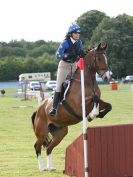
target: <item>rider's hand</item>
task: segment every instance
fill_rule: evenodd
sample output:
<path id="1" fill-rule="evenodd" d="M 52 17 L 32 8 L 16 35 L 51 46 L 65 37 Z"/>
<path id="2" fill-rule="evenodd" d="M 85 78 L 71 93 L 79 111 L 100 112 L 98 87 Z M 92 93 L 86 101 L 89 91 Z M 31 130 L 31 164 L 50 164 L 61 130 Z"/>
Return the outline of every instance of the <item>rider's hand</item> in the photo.
<path id="1" fill-rule="evenodd" d="M 80 58 L 84 58 L 85 56 L 85 52 L 82 50 L 80 53 Z"/>
<path id="2" fill-rule="evenodd" d="M 77 56 L 72 54 L 69 54 L 68 57 L 69 59 L 73 59 L 77 58 Z"/>

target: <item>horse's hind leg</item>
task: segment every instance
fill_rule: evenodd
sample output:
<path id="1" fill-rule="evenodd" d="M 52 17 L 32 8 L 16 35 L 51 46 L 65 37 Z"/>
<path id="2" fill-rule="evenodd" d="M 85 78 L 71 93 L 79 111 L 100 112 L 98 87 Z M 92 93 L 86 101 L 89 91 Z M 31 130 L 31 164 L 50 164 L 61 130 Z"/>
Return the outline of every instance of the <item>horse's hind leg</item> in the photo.
<path id="1" fill-rule="evenodd" d="M 41 152 L 42 142 L 39 142 L 39 140 L 37 140 L 34 146 L 36 153 L 38 161 L 38 164 L 39 170 L 44 171 L 46 170 L 46 168 L 44 164 L 42 159 Z"/>
<path id="2" fill-rule="evenodd" d="M 53 170 L 54 169 L 52 163 L 52 158 L 51 157 L 52 151 L 54 148 L 54 147 L 58 145 L 67 134 L 68 132 L 68 127 L 65 127 L 61 128 L 54 132 L 51 132 L 51 133 L 53 137 L 52 141 L 50 143 L 46 149 L 47 159 L 47 169 L 49 170 Z"/>
<path id="3" fill-rule="evenodd" d="M 102 118 L 110 111 L 112 110 L 112 105 L 109 103 L 105 102 L 102 100 L 100 100 L 99 103 L 99 115 L 97 115 L 97 117 Z"/>
<path id="4" fill-rule="evenodd" d="M 43 162 L 41 154 L 41 150 L 44 140 L 47 136 L 48 132 L 47 125 L 44 119 L 39 117 L 40 118 L 36 120 L 35 125 L 35 132 L 37 139 L 37 140 L 34 146 L 37 156 L 39 169 L 42 171 L 46 170 L 46 168 Z"/>

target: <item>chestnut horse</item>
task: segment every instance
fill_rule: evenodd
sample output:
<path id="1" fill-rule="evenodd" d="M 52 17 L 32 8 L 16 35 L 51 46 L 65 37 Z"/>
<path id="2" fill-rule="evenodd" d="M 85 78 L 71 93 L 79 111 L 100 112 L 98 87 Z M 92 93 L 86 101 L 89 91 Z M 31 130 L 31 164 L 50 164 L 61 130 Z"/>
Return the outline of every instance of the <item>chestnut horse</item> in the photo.
<path id="1" fill-rule="evenodd" d="M 82 105 L 81 90 L 80 73 L 80 69 L 78 68 L 72 77 L 68 91 L 67 91 L 63 101 L 58 104 L 57 113 L 54 117 L 49 115 L 49 111 L 52 105 L 52 98 L 50 98 L 43 100 L 42 104 L 38 107 L 37 111 L 33 113 L 32 118 L 33 127 L 37 140 L 34 146 L 37 156 L 39 169 L 42 171 L 45 170 L 53 170 L 51 155 L 53 148 L 59 144 L 68 132 L 68 126 L 79 123 L 82 119 Z M 110 74 L 108 67 L 107 58 L 105 54 L 106 48 L 108 46 L 103 46 L 102 47 L 100 43 L 97 47 L 89 51 L 88 52 L 84 59 L 85 69 L 84 67 L 85 100 L 86 112 L 86 116 L 90 122 L 95 117 L 103 118 L 112 108 L 111 104 L 107 103 L 100 99 L 101 93 L 95 78 L 96 72 L 101 75 L 102 78 L 106 80 L 110 80 Z M 42 160 L 41 151 L 41 147 L 45 147 L 46 151 L 47 159 L 47 166 L 45 166 Z"/>

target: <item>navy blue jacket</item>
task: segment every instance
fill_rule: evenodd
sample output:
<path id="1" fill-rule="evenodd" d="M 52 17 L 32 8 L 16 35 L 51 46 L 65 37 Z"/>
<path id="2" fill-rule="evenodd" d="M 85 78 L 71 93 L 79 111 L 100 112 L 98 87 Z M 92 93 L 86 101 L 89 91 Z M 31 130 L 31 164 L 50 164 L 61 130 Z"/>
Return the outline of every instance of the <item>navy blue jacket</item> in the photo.
<path id="1" fill-rule="evenodd" d="M 67 38 L 69 39 L 64 39 L 61 43 L 58 49 L 57 48 L 56 56 L 58 60 L 63 60 L 67 62 L 72 62 L 72 63 L 79 59 L 80 57 L 80 56 L 83 52 L 83 45 L 81 40 L 77 40 L 74 44 L 72 43 L 71 39 Z"/>

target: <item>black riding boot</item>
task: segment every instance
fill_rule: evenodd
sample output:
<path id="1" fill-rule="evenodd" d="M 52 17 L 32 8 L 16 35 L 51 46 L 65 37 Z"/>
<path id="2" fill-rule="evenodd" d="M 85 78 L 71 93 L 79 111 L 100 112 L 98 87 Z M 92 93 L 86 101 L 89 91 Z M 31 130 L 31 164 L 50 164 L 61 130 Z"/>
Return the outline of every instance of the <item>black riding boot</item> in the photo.
<path id="1" fill-rule="evenodd" d="M 57 106 L 60 100 L 60 92 L 55 92 L 53 100 L 53 105 L 52 109 L 49 110 L 49 114 L 52 116 L 54 116 L 56 114 Z"/>

